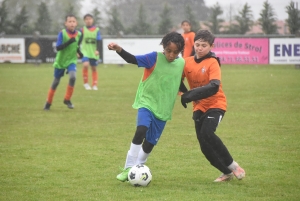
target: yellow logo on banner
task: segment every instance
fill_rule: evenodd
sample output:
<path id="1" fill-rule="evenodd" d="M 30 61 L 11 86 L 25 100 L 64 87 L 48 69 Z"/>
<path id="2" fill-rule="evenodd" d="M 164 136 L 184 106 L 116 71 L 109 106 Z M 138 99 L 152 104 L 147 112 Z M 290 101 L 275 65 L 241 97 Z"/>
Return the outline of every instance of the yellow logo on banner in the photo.
<path id="1" fill-rule="evenodd" d="M 32 57 L 37 57 L 40 53 L 40 47 L 38 43 L 34 42 L 30 44 L 28 49 L 29 53 Z"/>

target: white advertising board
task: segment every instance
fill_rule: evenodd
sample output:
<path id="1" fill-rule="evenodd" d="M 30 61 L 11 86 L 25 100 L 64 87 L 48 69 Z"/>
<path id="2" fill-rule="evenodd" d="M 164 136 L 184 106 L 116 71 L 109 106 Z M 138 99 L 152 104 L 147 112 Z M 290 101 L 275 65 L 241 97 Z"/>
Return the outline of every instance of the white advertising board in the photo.
<path id="1" fill-rule="evenodd" d="M 272 64 L 300 64 L 300 38 L 271 38 L 269 42 L 269 63 Z"/>
<path id="2" fill-rule="evenodd" d="M 108 50 L 107 45 L 112 42 L 116 43 L 122 47 L 125 50 L 130 53 L 134 55 L 141 55 L 153 52 L 154 51 L 163 52 L 163 48 L 161 44 L 160 46 L 161 39 L 156 38 L 144 39 L 118 39 L 113 38 L 109 39 L 103 39 L 103 63 L 108 64 L 126 64 L 126 60 L 125 62 L 115 51 Z"/>
<path id="3" fill-rule="evenodd" d="M 0 63 L 6 62 L 17 63 L 25 63 L 25 40 L 22 38 L 0 38 Z"/>

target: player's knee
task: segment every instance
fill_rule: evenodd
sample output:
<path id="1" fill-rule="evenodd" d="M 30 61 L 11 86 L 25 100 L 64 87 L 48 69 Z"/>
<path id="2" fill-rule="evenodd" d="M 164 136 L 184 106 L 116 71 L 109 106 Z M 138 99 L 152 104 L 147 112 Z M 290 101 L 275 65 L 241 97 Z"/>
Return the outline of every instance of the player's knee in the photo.
<path id="1" fill-rule="evenodd" d="M 98 71 L 97 70 L 95 66 L 92 66 L 92 71 L 94 72 Z"/>
<path id="2" fill-rule="evenodd" d="M 133 138 L 132 143 L 137 144 L 142 144 L 143 140 L 145 139 L 146 133 L 148 129 L 146 126 L 137 126 L 137 128 L 135 134 Z"/>
<path id="3" fill-rule="evenodd" d="M 75 76 L 71 76 L 70 79 L 70 81 L 75 82 L 76 81 L 76 77 Z"/>
<path id="4" fill-rule="evenodd" d="M 203 131 L 199 130 L 197 132 L 196 130 L 196 135 L 199 142 L 203 141 L 204 139 L 205 141 L 205 133 Z"/>
<path id="5" fill-rule="evenodd" d="M 70 76 L 69 80 L 69 84 L 70 86 L 74 86 L 75 85 L 76 77 L 74 76 Z"/>
<path id="6" fill-rule="evenodd" d="M 59 78 L 55 78 L 52 84 L 51 88 L 54 90 L 56 90 L 57 86 L 59 85 L 60 79 Z"/>
<path id="7" fill-rule="evenodd" d="M 89 65 L 89 62 L 87 61 L 85 62 L 83 62 L 83 68 L 88 69 Z"/>
<path id="8" fill-rule="evenodd" d="M 155 146 L 146 140 L 144 140 L 144 142 L 142 146 L 143 149 L 145 153 L 149 154 L 152 150 L 154 147 Z"/>

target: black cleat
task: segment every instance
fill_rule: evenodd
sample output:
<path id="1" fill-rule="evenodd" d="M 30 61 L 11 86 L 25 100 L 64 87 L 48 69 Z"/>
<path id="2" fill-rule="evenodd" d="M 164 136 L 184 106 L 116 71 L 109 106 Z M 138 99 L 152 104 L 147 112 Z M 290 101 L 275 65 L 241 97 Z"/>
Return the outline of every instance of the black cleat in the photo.
<path id="1" fill-rule="evenodd" d="M 64 100 L 63 103 L 68 106 L 69 109 L 74 109 L 74 105 L 72 104 L 70 100 Z"/>
<path id="2" fill-rule="evenodd" d="M 44 110 L 49 111 L 50 109 L 51 104 L 47 102 L 46 103 L 44 107 Z"/>

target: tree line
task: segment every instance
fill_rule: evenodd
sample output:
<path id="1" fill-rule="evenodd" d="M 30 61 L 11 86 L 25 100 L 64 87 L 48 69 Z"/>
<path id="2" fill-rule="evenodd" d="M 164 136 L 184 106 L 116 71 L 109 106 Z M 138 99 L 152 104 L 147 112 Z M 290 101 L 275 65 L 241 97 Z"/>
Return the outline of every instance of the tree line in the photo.
<path id="1" fill-rule="evenodd" d="M 222 18 L 223 10 L 220 5 L 217 3 L 211 7 L 211 13 L 208 21 L 204 23 L 207 27 L 209 27 L 212 32 L 216 34 L 244 34 L 249 31 L 250 31 L 252 27 L 255 23 L 253 20 L 253 16 L 252 12 L 251 7 L 248 3 L 244 4 L 241 10 L 239 10 L 237 15 L 233 16 L 233 20 L 227 25 L 223 25 L 224 20 Z M 267 0 L 263 3 L 263 7 L 259 14 L 260 16 L 257 22 L 261 27 L 264 34 L 278 34 L 278 28 L 276 24 L 276 15 L 273 8 L 270 2 Z M 291 1 L 285 8 L 288 15 L 288 19 L 286 19 L 287 25 L 291 34 L 297 34 L 300 29 L 300 13 L 295 3 L 296 2 Z"/>
<path id="2" fill-rule="evenodd" d="M 167 1 L 159 0 L 102 0 L 101 2 L 92 0 L 92 7 L 89 11 L 94 17 L 95 21 L 95 25 L 100 27 L 103 34 L 112 35 L 127 35 L 131 34 L 138 35 L 160 35 L 177 29 L 180 22 L 185 19 L 191 22 L 193 31 L 203 28 L 208 28 L 215 34 L 245 34 L 250 30 L 255 23 L 253 19 L 251 6 L 247 3 L 231 18 L 229 23 L 225 24 L 222 16 L 224 12 L 223 8 L 217 3 L 211 7 L 207 7 L 203 0 L 171 0 Z M 0 10 L 0 33 L 5 34 L 29 34 L 38 33 L 44 35 L 48 35 L 55 34 L 63 28 L 65 14 L 74 14 L 79 20 L 79 27 L 83 26 L 82 16 L 80 16 L 80 9 L 82 4 L 82 0 L 54 0 L 42 1 L 26 0 L 22 1 L 16 0 L 2 0 Z M 264 34 L 277 34 L 276 15 L 270 2 L 266 0 L 260 13 L 260 17 L 257 22 L 261 27 Z M 288 15 L 287 24 L 291 34 L 295 34 L 299 32 L 300 26 L 300 13 L 295 3 L 292 0 L 285 8 Z"/>

